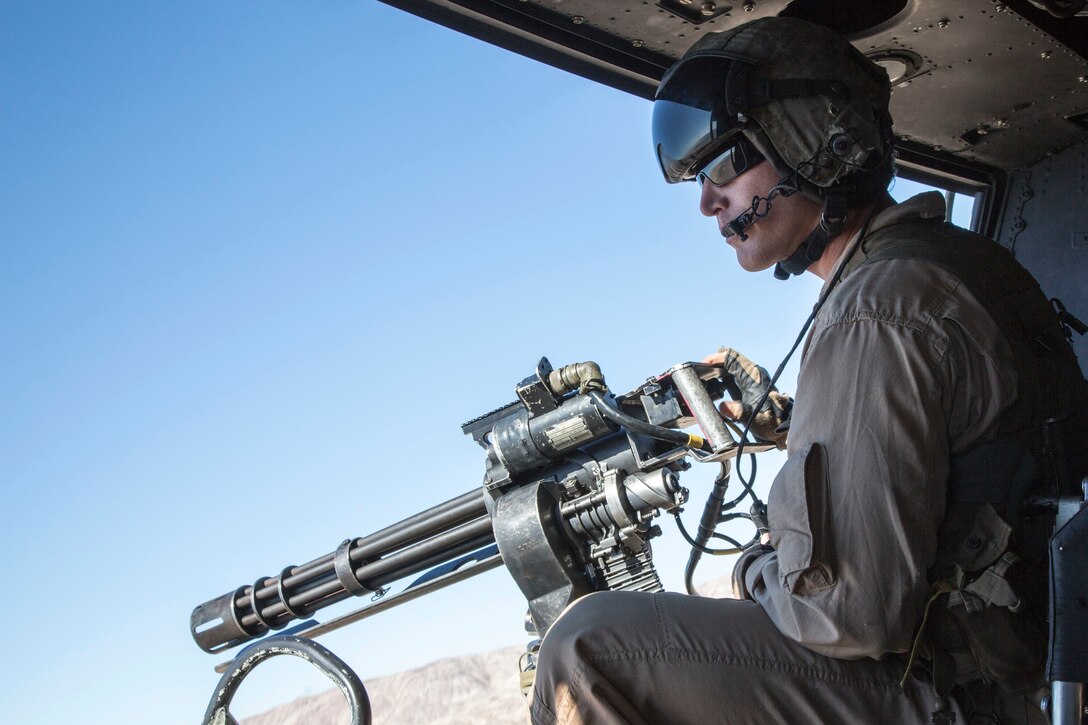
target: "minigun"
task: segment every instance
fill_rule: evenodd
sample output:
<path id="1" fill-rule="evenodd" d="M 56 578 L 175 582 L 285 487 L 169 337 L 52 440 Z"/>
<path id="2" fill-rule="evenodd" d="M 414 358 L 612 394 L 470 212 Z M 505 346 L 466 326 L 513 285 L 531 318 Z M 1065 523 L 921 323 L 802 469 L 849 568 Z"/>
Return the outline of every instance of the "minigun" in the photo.
<path id="1" fill-rule="evenodd" d="M 504 564 L 528 601 L 527 630 L 541 638 L 567 605 L 587 593 L 605 590 L 662 591 L 662 585 L 652 560 L 650 540 L 662 533 L 653 519 L 663 512 L 678 515 L 689 494 L 678 479 L 695 462 L 718 462 L 722 469 L 694 540 L 681 528 L 693 548 L 686 581 L 700 554 L 712 536 L 743 545 L 713 530 L 719 521 L 754 516 L 728 513 L 751 489 L 731 502 L 723 502 L 731 459 L 742 452 L 756 453 L 774 445 L 744 441 L 745 433 L 719 415 L 715 401 L 737 388 L 721 367 L 691 362 L 675 366 L 624 395 L 612 396 L 597 363 L 578 363 L 555 369 L 542 357 L 533 374 L 515 387 L 517 401 L 465 423 L 461 429 L 486 450 L 484 485 L 364 537 L 344 540 L 334 551 L 302 565 L 287 566 L 274 576 L 264 576 L 196 607 L 189 622 L 193 638 L 203 650 L 215 654 L 283 629 L 296 620 L 308 620 L 281 633 L 314 637 Z M 317 611 L 354 596 L 369 596 L 372 603 L 321 624 L 309 618 Z M 414 575 L 420 575 L 402 591 L 391 595 L 387 585 Z M 702 436 L 681 431 L 698 423 Z"/>

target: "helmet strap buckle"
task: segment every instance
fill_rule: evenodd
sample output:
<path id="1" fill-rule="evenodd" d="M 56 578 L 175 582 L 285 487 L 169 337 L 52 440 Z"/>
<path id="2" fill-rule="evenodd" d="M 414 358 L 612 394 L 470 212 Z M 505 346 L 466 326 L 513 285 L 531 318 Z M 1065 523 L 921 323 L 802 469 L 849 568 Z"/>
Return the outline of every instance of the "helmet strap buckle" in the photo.
<path id="1" fill-rule="evenodd" d="M 845 196 L 841 194 L 829 194 L 824 201 L 824 208 L 820 220 L 791 256 L 775 265 L 774 274 L 776 279 L 785 280 L 802 274 L 821 257 L 830 241 L 841 233 L 844 226 L 848 204 Z"/>

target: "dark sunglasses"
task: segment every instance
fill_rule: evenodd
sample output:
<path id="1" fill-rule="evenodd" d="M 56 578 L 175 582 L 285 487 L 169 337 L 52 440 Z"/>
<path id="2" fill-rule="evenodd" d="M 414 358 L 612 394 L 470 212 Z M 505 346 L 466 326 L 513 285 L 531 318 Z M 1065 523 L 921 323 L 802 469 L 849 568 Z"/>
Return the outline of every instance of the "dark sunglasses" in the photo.
<path id="1" fill-rule="evenodd" d="M 731 138 L 728 146 L 700 167 L 696 175 L 696 179 L 701 187 L 706 179 L 716 185 L 721 186 L 731 181 L 744 172 L 762 162 L 765 158 L 747 138 L 744 134 L 737 134 Z"/>

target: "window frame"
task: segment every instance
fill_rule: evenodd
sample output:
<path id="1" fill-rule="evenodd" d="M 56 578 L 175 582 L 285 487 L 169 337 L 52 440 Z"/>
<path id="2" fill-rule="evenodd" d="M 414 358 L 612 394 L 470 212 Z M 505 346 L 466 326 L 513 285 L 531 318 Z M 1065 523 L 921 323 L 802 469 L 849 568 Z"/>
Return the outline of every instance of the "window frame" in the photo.
<path id="1" fill-rule="evenodd" d="M 896 172 L 899 177 L 931 186 L 941 190 L 972 196 L 974 201 L 971 223 L 971 230 L 992 238 L 996 229 L 1007 186 L 1007 175 L 998 169 L 962 160 L 948 154 L 901 140 L 896 146 L 897 153 Z"/>

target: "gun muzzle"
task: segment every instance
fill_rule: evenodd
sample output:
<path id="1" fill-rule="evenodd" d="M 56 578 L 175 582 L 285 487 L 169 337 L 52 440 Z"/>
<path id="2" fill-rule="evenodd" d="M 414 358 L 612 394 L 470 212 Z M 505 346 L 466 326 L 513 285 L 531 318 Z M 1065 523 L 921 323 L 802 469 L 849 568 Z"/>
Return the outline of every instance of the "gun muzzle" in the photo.
<path id="1" fill-rule="evenodd" d="M 365 537 L 346 540 L 333 552 L 302 565 L 285 567 L 278 576 L 259 577 L 254 584 L 240 587 L 196 607 L 191 615 L 190 626 L 194 641 L 206 652 L 217 653 L 283 628 L 292 621 L 306 618 L 321 609 L 353 596 L 361 596 L 377 592 L 385 585 L 476 550 L 495 542 L 482 489 L 475 489 Z"/>

